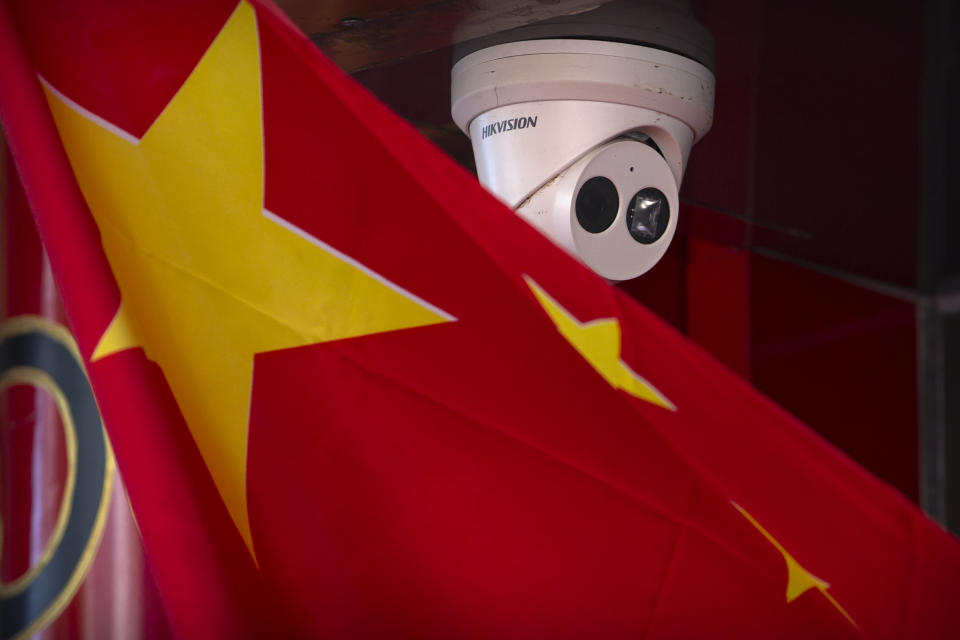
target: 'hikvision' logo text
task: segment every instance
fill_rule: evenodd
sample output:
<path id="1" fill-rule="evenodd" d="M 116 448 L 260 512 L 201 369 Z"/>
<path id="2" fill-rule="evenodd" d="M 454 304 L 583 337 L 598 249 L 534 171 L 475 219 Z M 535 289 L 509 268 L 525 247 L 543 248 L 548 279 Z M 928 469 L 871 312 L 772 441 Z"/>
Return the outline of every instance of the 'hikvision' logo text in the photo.
<path id="1" fill-rule="evenodd" d="M 517 129 L 524 129 L 528 127 L 536 127 L 538 116 L 528 117 L 530 116 L 503 120 L 484 126 L 482 130 L 482 139 L 503 132 L 511 131 Z"/>

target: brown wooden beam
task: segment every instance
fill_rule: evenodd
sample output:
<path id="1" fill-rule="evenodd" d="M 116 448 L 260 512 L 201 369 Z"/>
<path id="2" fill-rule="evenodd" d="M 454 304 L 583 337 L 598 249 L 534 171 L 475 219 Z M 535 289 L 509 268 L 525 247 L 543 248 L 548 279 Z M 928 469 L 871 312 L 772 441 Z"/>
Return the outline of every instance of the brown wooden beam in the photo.
<path id="1" fill-rule="evenodd" d="M 386 64 L 476 38 L 555 17 L 578 13 L 605 4 L 608 0 L 446 0 L 427 2 L 420 0 L 339 0 L 332 2 L 317 0 L 277 0 L 277 4 L 303 29 L 320 48 L 348 73 Z"/>

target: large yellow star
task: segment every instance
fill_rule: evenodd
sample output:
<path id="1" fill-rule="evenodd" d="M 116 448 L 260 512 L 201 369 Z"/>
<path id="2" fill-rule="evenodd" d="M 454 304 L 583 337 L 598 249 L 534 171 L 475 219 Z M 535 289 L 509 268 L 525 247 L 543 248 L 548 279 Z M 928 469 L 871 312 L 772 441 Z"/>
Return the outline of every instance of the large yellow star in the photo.
<path id="1" fill-rule="evenodd" d="M 138 345 L 159 364 L 234 522 L 253 554 L 246 498 L 247 437 L 254 353 L 454 320 L 449 315 L 263 209 L 263 142 L 259 44 L 254 9 L 242 1 L 185 82 L 140 140 L 77 105 L 44 82 L 47 98 L 79 185 L 100 229 L 103 245 L 123 298 L 119 309 L 92 356 L 93 361 Z"/>
<path id="2" fill-rule="evenodd" d="M 737 503 L 731 501 L 731 503 L 740 513 L 751 524 L 767 539 L 782 556 L 787 566 L 787 581 L 785 597 L 788 605 L 810 589 L 816 589 L 842 614 L 847 621 L 855 627 L 859 627 L 850 615 L 828 591 L 830 584 L 814 575 L 797 561 L 753 516 Z"/>
<path id="3" fill-rule="evenodd" d="M 638 398 L 675 412 L 676 406 L 648 381 L 634 371 L 620 358 L 621 338 L 619 322 L 614 318 L 601 318 L 586 322 L 581 322 L 549 295 L 531 278 L 523 276 L 540 304 L 561 334 L 602 377 L 612 386 Z"/>

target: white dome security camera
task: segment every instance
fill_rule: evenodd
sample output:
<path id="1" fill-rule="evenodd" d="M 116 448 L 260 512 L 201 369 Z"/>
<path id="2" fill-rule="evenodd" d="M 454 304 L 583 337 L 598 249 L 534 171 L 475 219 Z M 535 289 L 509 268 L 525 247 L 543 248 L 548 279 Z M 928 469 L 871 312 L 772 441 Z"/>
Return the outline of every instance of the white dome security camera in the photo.
<path id="1" fill-rule="evenodd" d="M 611 280 L 631 279 L 649 270 L 664 254 L 677 228 L 678 192 L 691 146 L 711 129 L 715 85 L 710 37 L 693 18 L 685 1 L 652 3 L 614 2 L 592 12 L 505 33 L 508 42 L 485 45 L 457 61 L 452 72 L 452 113 L 454 121 L 471 138 L 480 182 L 521 216 L 600 275 Z"/>

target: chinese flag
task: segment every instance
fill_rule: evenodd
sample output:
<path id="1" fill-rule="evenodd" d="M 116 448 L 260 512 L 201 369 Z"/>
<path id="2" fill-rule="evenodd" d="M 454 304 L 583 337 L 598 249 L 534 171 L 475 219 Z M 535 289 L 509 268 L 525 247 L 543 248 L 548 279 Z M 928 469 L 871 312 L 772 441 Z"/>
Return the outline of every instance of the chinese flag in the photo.
<path id="1" fill-rule="evenodd" d="M 92 380 L 169 617 L 181 637 L 299 636 L 449 638 L 958 637 L 960 546 L 893 490 L 867 474 L 650 314 L 558 250 L 483 191 L 479 184 L 331 64 L 268 3 L 257 0 L 48 3 L 10 0 L 0 16 L 0 117 Z"/>

